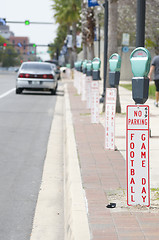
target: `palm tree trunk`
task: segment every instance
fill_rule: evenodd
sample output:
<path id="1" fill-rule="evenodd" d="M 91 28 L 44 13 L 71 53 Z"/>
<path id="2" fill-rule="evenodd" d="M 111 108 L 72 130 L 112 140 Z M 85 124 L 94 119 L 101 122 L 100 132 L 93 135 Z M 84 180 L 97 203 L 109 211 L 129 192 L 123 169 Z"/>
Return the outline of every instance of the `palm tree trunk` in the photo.
<path id="1" fill-rule="evenodd" d="M 74 66 L 74 64 L 77 59 L 76 44 L 76 23 L 75 21 L 72 25 L 72 59 L 71 68 L 75 67 Z"/>
<path id="2" fill-rule="evenodd" d="M 110 57 L 113 53 L 117 53 L 118 49 L 117 44 L 117 31 L 118 13 L 118 0 L 110 0 L 109 5 L 109 25 L 108 34 L 109 38 L 108 43 L 108 57 Z M 116 107 L 116 111 L 117 113 L 121 113 L 121 109 L 119 93 L 118 86 L 117 89 L 117 96 Z"/>
<path id="3" fill-rule="evenodd" d="M 83 51 L 84 59 L 87 59 L 87 34 L 86 30 L 87 26 L 87 5 L 86 1 L 82 0 L 82 5 L 81 3 L 82 10 L 82 14 L 81 18 L 82 22 L 82 37 L 83 47 Z"/>

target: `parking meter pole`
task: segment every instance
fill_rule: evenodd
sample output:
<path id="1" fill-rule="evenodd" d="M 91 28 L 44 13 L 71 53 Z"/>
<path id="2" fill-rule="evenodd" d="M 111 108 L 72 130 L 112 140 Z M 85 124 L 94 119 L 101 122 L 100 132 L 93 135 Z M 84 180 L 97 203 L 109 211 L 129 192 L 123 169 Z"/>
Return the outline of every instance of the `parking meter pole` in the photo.
<path id="1" fill-rule="evenodd" d="M 79 61 L 78 64 L 78 93 L 80 96 L 81 92 L 81 85 L 82 71 L 82 61 Z"/>
<path id="2" fill-rule="evenodd" d="M 132 79 L 132 95 L 135 105 L 128 105 L 126 115 L 126 146 L 127 186 L 127 203 L 129 206 L 136 205 L 146 206 L 150 206 L 150 180 L 149 154 L 149 106 L 143 105 L 147 100 L 148 98 L 149 80 L 147 76 L 149 72 L 151 60 L 151 56 L 148 50 L 142 47 L 138 47 L 131 53 L 130 58 L 131 66 L 134 77 Z"/>
<path id="3" fill-rule="evenodd" d="M 117 87 L 119 85 L 120 75 L 121 61 L 121 57 L 116 53 L 115 53 L 111 55 L 109 59 L 109 84 L 111 88 L 107 88 L 106 90 L 105 109 L 105 147 L 106 149 L 115 150 L 115 119 L 116 107 Z"/>
<path id="4" fill-rule="evenodd" d="M 81 99 L 82 101 L 86 101 L 86 66 L 87 60 L 84 60 L 82 66 L 83 75 L 82 78 L 82 90 Z"/>
<path id="5" fill-rule="evenodd" d="M 87 109 L 91 109 L 91 90 L 92 74 L 92 61 L 90 60 L 88 60 L 86 66 L 86 103 Z"/>
<path id="6" fill-rule="evenodd" d="M 98 58 L 94 58 L 92 62 L 92 75 L 91 92 L 91 123 L 99 123 L 99 86 L 100 74 L 100 70 L 101 60 Z"/>
<path id="7" fill-rule="evenodd" d="M 78 62 L 75 62 L 74 67 L 74 86 L 77 90 L 78 83 L 77 85 L 78 79 L 78 73 L 77 68 Z"/>

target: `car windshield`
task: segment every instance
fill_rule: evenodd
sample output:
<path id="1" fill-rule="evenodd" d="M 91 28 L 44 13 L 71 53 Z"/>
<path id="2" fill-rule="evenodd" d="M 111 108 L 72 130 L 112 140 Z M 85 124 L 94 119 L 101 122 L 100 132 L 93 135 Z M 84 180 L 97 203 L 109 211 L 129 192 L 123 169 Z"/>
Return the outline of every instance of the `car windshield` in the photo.
<path id="1" fill-rule="evenodd" d="M 33 64 L 31 63 L 29 64 L 28 62 L 27 64 L 23 64 L 22 68 L 20 69 L 25 70 L 51 70 L 51 66 L 48 64 L 37 64 L 39 63 L 35 64 L 37 63 Z"/>

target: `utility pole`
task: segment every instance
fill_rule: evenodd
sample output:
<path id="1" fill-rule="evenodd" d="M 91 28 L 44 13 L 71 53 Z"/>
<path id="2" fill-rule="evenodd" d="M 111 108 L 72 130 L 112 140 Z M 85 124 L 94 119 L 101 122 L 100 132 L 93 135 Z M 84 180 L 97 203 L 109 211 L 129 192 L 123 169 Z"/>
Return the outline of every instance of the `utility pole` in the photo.
<path id="1" fill-rule="evenodd" d="M 136 47 L 144 47 L 145 45 L 145 20 L 146 4 L 146 0 L 137 0 L 137 19 L 136 23 L 137 21 L 136 37 Z"/>

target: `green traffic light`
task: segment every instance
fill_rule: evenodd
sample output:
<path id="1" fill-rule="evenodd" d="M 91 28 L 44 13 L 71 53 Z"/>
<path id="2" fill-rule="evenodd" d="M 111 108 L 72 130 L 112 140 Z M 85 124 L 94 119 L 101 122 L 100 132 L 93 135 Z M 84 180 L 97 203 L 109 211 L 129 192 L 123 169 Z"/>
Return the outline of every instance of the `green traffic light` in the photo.
<path id="1" fill-rule="evenodd" d="M 33 47 L 36 47 L 36 44 L 33 44 Z"/>
<path id="2" fill-rule="evenodd" d="M 29 25 L 30 23 L 30 21 L 29 20 L 25 20 L 25 25 Z"/>

